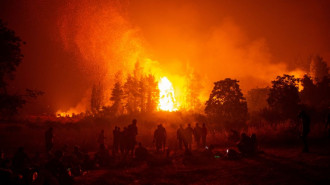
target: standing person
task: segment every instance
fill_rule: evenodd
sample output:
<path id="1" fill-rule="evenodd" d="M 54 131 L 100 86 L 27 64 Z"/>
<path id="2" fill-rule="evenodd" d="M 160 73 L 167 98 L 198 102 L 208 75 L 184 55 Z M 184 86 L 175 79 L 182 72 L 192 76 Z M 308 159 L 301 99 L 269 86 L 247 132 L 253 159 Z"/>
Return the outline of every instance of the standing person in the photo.
<path id="1" fill-rule="evenodd" d="M 119 140 L 120 128 L 116 126 L 115 127 L 113 131 L 113 151 L 114 153 L 118 153 L 119 147 Z"/>
<path id="2" fill-rule="evenodd" d="M 136 137 L 138 133 L 138 130 L 136 124 L 137 124 L 137 120 L 135 119 L 133 119 L 132 124 L 129 125 L 127 130 L 128 134 L 128 153 L 130 150 L 132 155 L 134 154 L 134 150 L 136 143 Z"/>
<path id="3" fill-rule="evenodd" d="M 325 127 L 327 132 L 327 135 L 330 139 L 330 113 L 328 113 L 327 116 L 325 123 Z"/>
<path id="4" fill-rule="evenodd" d="M 309 152 L 307 137 L 310 131 L 310 118 L 308 114 L 304 111 L 304 110 L 300 112 L 299 117 L 301 119 L 302 123 L 302 135 L 301 135 L 304 145 L 303 152 Z"/>
<path id="5" fill-rule="evenodd" d="M 99 135 L 98 140 L 99 146 L 104 145 L 105 145 L 105 140 L 106 138 L 104 134 L 104 129 L 102 129 L 100 134 Z"/>
<path id="6" fill-rule="evenodd" d="M 196 125 L 194 129 L 194 138 L 196 142 L 197 148 L 201 147 L 200 146 L 201 133 L 201 129 L 202 129 L 197 122 Z"/>
<path id="7" fill-rule="evenodd" d="M 192 146 L 192 139 L 193 131 L 194 133 L 192 126 L 191 128 L 191 124 L 188 124 L 187 128 L 184 131 L 184 139 L 186 150 L 190 150 L 191 152 Z"/>
<path id="8" fill-rule="evenodd" d="M 154 134 L 154 141 L 156 145 L 156 148 L 157 152 L 161 149 L 163 151 L 165 151 L 166 137 L 166 130 L 162 125 L 161 123 L 155 131 Z"/>
<path id="9" fill-rule="evenodd" d="M 45 133 L 45 141 L 46 149 L 47 153 L 49 153 L 53 147 L 54 143 L 54 138 L 53 129 L 51 126 Z"/>
<path id="10" fill-rule="evenodd" d="M 184 130 L 181 124 L 179 128 L 177 131 L 177 138 L 179 145 L 179 149 L 181 150 L 182 149 L 182 145 L 184 140 Z"/>
<path id="11" fill-rule="evenodd" d="M 206 145 L 206 143 L 207 129 L 205 123 L 203 123 L 203 125 L 201 129 L 202 131 L 202 145 L 204 149 Z"/>

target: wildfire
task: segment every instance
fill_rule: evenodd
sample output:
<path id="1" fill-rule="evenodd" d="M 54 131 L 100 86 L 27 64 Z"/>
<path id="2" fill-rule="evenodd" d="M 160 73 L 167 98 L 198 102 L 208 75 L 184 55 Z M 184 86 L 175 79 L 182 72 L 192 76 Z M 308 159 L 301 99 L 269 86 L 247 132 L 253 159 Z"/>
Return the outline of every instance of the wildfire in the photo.
<path id="1" fill-rule="evenodd" d="M 165 111 L 170 111 L 170 112 L 178 110 L 177 107 L 175 98 L 174 94 L 174 90 L 171 82 L 165 77 L 164 77 L 159 81 L 158 86 L 160 93 L 159 100 L 158 109 Z"/>

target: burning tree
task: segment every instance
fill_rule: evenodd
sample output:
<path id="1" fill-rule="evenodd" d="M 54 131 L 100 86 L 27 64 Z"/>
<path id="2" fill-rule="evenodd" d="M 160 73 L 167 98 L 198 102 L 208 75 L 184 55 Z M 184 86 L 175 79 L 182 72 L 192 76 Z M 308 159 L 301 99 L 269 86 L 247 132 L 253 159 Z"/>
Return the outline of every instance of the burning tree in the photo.
<path id="1" fill-rule="evenodd" d="M 124 106 L 126 111 L 128 114 L 140 112 L 152 112 L 156 110 L 158 102 L 159 97 L 159 93 L 158 84 L 154 76 L 150 74 L 145 76 L 143 73 L 143 69 L 137 61 L 132 75 L 128 74 L 127 79 L 123 87 L 123 97 L 125 104 Z"/>
<path id="2" fill-rule="evenodd" d="M 103 95 L 101 84 L 100 83 L 97 85 L 94 84 L 92 88 L 91 101 L 91 110 L 93 114 L 97 114 L 101 109 L 102 105 L 102 97 L 103 99 L 102 95 Z"/>
<path id="3" fill-rule="evenodd" d="M 111 107 L 111 112 L 115 114 L 122 114 L 123 112 L 123 88 L 121 82 L 121 72 L 117 72 L 116 77 L 116 81 L 112 90 L 110 100 L 114 102 L 113 103 Z"/>
<path id="4" fill-rule="evenodd" d="M 209 99 L 206 103 L 205 112 L 210 118 L 217 122 L 223 123 L 225 127 L 233 127 L 242 126 L 245 122 L 247 118 L 247 104 L 246 100 L 243 96 L 238 84 L 239 81 L 230 79 L 229 77 L 225 79 L 214 83 L 214 87 L 210 95 Z"/>

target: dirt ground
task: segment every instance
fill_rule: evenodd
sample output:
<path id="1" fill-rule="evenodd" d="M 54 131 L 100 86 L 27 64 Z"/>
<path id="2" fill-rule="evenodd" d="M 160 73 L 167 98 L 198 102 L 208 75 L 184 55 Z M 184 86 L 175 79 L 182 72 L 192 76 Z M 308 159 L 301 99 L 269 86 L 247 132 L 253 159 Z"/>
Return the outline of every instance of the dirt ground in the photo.
<path id="1" fill-rule="evenodd" d="M 264 152 L 255 157 L 243 158 L 236 160 L 228 160 L 223 157 L 211 159 L 203 164 L 203 162 L 198 163 L 193 159 L 188 163 L 183 162 L 183 156 L 173 157 L 172 164 L 164 165 L 153 167 L 145 163 L 137 166 L 120 169 L 103 169 L 90 171 L 85 175 L 75 179 L 77 185 L 84 185 L 123 184 L 212 184 L 235 185 L 271 185 L 286 184 L 290 185 L 295 184 L 299 185 L 316 184 L 330 184 L 330 143 L 323 143 L 322 145 L 312 146 L 310 153 L 302 153 L 299 147 L 281 148 L 269 148 L 263 149 Z M 197 151 L 192 154 L 197 156 Z M 222 153 L 226 151 L 220 149 Z"/>

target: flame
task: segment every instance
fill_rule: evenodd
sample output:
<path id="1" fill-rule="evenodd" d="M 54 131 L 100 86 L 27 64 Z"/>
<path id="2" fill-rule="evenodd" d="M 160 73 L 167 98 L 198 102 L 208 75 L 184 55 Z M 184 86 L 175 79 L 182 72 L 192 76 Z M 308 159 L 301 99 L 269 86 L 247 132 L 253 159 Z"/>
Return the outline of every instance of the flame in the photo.
<path id="1" fill-rule="evenodd" d="M 160 93 L 159 100 L 158 109 L 165 111 L 169 111 L 170 112 L 178 110 L 177 108 L 176 101 L 172 84 L 166 77 L 164 77 L 159 81 L 158 86 Z"/>
<path id="2" fill-rule="evenodd" d="M 67 111 L 62 111 L 60 110 L 56 112 L 56 116 L 57 118 L 66 117 L 71 117 L 69 118 L 76 116 L 80 114 L 82 112 L 80 112 L 76 110 L 71 109 Z"/>

